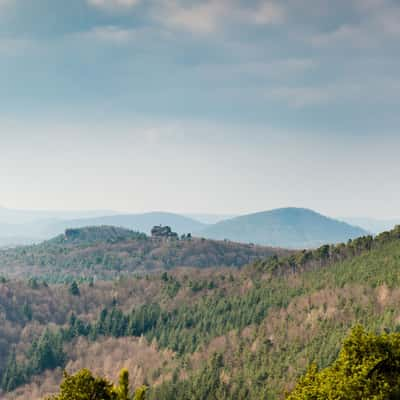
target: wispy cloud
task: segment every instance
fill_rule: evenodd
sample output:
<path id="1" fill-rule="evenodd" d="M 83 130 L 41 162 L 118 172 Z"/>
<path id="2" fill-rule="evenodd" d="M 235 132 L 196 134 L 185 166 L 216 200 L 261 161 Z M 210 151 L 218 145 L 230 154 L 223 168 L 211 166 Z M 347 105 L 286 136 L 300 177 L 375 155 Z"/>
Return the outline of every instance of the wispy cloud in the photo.
<path id="1" fill-rule="evenodd" d="M 377 28 L 381 30 L 385 33 L 389 35 L 396 36 L 400 36 L 400 5 L 396 6 L 398 7 L 393 7 L 386 9 L 382 12 L 377 15 L 375 21 Z"/>
<path id="2" fill-rule="evenodd" d="M 187 31 L 200 34 L 206 34 L 216 31 L 219 27 L 218 23 L 222 17 L 228 13 L 231 1 L 227 0 L 213 0 L 189 6 L 185 6 L 176 0 L 168 0 L 163 3 L 162 8 L 158 8 L 153 9 L 155 18 L 158 22 L 171 28 L 181 29 Z"/>
<path id="3" fill-rule="evenodd" d="M 323 33 L 319 33 L 315 34 L 310 37 L 310 43 L 314 46 L 319 47 L 323 47 L 335 45 L 343 45 L 357 47 L 362 47 L 366 48 L 377 44 L 377 36 L 371 36 L 368 31 L 366 32 L 364 28 L 360 26 L 344 25 L 331 32 Z"/>
<path id="4" fill-rule="evenodd" d="M 355 11 L 355 19 L 351 22 L 344 22 L 335 29 L 327 32 L 316 32 L 309 38 L 309 42 L 314 46 L 318 47 L 333 46 L 337 45 L 346 47 L 367 48 L 379 46 L 383 45 L 389 39 L 400 35 L 400 4 L 396 4 L 386 0 L 354 0 L 350 3 Z"/>
<path id="5" fill-rule="evenodd" d="M 292 107 L 301 108 L 325 104 L 338 100 L 338 96 L 343 95 L 339 88 L 330 85 L 323 87 L 310 87 L 306 86 L 302 87 L 279 87 L 270 89 L 265 93 L 265 97 L 274 101 L 279 100 L 283 101 Z"/>
<path id="6" fill-rule="evenodd" d="M 87 1 L 90 5 L 108 10 L 112 10 L 120 8 L 129 8 L 138 5 L 140 2 L 140 0 L 87 0 Z"/>
<path id="7" fill-rule="evenodd" d="M 0 5 L 10 4 L 13 12 L 1 11 L 0 57 L 11 61 L 0 63 L 3 91 L 11 94 L 4 105 L 16 109 L 25 103 L 40 108 L 32 93 L 42 93 L 43 109 L 64 107 L 67 102 L 72 108 L 104 110 L 117 114 L 132 110 L 153 115 L 168 113 L 179 118 L 207 115 L 211 118 L 269 120 L 286 118 L 302 115 L 305 122 L 309 117 L 311 109 L 327 110 L 327 124 L 362 124 L 362 121 L 350 121 L 346 112 L 369 109 L 368 118 L 378 114 L 377 122 L 390 124 L 397 120 L 398 86 L 396 79 L 399 75 L 400 57 L 397 51 L 400 28 L 400 5 L 397 0 L 335 0 L 335 8 L 330 0 L 70 0 L 68 5 L 60 0 L 35 0 L 39 6 L 29 14 L 25 9 L 26 0 L 0 0 Z M 34 41 L 35 49 L 26 51 L 30 43 L 26 38 Z M 390 78 L 393 82 L 377 82 L 382 77 Z M 52 24 L 55 15 L 60 18 L 60 24 Z M 313 120 L 309 124 L 321 123 Z"/>
<path id="8" fill-rule="evenodd" d="M 80 33 L 78 36 L 85 39 L 92 39 L 104 42 L 109 42 L 115 44 L 125 44 L 130 42 L 138 37 L 138 31 L 134 29 L 125 29 L 115 26 L 109 25 L 111 26 L 103 26 L 95 27 L 87 32 Z"/>
<path id="9" fill-rule="evenodd" d="M 179 29 L 187 31 L 196 34 L 208 34 L 217 32 L 230 24 L 248 24 L 265 25 L 278 24 L 283 22 L 286 14 L 283 6 L 277 2 L 269 1 L 262 1 L 254 5 L 243 6 L 243 4 L 234 0 L 211 0 L 196 2 L 189 5 L 187 3 L 177 0 L 166 0 L 160 3 L 162 7 L 157 7 L 153 9 L 155 19 L 160 23 L 170 28 Z"/>
<path id="10" fill-rule="evenodd" d="M 289 58 L 287 59 L 280 59 L 261 62 L 241 62 L 233 65 L 219 64 L 204 64 L 196 67 L 195 71 L 205 78 L 218 81 L 224 81 L 229 80 L 233 82 L 237 82 L 246 78 L 257 80 L 272 79 L 278 79 L 283 80 L 290 76 L 297 76 L 318 68 L 318 62 L 310 58 Z"/>
<path id="11" fill-rule="evenodd" d="M 390 2 L 387 0 L 353 0 L 353 3 L 356 8 L 361 12 L 367 13 L 374 12 L 381 10 L 389 6 Z"/>
<path id="12" fill-rule="evenodd" d="M 260 25 L 264 25 L 279 24 L 284 22 L 286 17 L 286 11 L 284 7 L 280 4 L 272 2 L 262 2 L 257 8 L 250 11 L 246 13 L 244 10 L 242 13 L 245 18 L 247 16 L 249 21 Z"/>
<path id="13" fill-rule="evenodd" d="M 397 99 L 400 88 L 400 79 L 390 79 L 383 77 L 377 77 L 369 81 L 367 86 L 363 80 L 354 79 L 350 81 L 343 80 L 338 82 L 309 86 L 284 86 L 272 88 L 264 93 L 264 97 L 273 101 L 280 100 L 295 108 L 302 108 L 325 105 L 342 104 L 350 104 L 357 102 L 364 105 L 369 104 L 377 106 L 391 103 Z"/>

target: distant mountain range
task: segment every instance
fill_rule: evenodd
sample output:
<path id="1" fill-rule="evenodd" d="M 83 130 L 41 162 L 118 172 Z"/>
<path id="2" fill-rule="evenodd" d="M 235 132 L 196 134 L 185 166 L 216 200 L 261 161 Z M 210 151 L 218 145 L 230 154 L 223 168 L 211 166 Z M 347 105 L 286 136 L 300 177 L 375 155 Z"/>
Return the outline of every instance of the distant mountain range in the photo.
<path id="1" fill-rule="evenodd" d="M 309 248 L 316 247 L 325 243 L 331 243 L 346 242 L 347 240 L 368 234 L 365 230 L 334 219 L 326 217 L 311 210 L 299 208 L 283 208 L 270 211 L 256 213 L 238 217 L 229 220 L 223 221 L 206 228 L 202 233 L 205 237 L 215 239 L 222 239 L 227 238 L 239 242 L 250 242 L 288 248 Z"/>
<path id="2" fill-rule="evenodd" d="M 195 213 L 193 214 L 185 214 L 186 217 L 196 220 L 204 224 L 208 224 L 209 225 L 217 223 L 221 221 L 233 218 L 239 215 L 229 214 L 209 214 L 199 213 Z"/>
<path id="3" fill-rule="evenodd" d="M 323 216 L 311 210 L 299 208 L 285 208 L 234 217 L 227 215 L 195 214 L 188 216 L 165 212 L 154 212 L 139 214 L 120 214 L 110 211 L 55 212 L 37 211 L 19 211 L 0 208 L 0 246 L 8 246 L 33 243 L 49 239 L 64 232 L 67 228 L 80 228 L 90 226 L 113 226 L 120 227 L 149 234 L 154 225 L 168 225 L 179 234 L 191 233 L 196 236 L 213 239 L 228 240 L 246 243 L 292 248 L 307 248 L 316 247 L 324 243 L 331 243 L 344 242 L 351 238 L 365 235 L 369 232 L 379 232 L 375 229 L 362 229 L 362 221 L 356 220 L 351 224 Z"/>

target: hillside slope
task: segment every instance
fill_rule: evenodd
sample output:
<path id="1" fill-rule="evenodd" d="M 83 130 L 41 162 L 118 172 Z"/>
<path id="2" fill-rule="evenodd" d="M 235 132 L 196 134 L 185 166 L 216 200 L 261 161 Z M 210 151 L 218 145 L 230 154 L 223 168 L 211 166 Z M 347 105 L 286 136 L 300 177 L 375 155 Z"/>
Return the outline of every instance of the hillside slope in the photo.
<path id="1" fill-rule="evenodd" d="M 344 242 L 349 239 L 365 235 L 368 233 L 362 229 L 324 216 L 308 209 L 294 208 L 283 208 L 274 210 L 247 215 L 220 222 L 204 229 L 201 233 L 204 237 L 215 239 L 227 239 L 239 242 L 252 243 L 287 248 L 310 248 L 317 247 L 325 243 L 335 243 Z"/>
<path id="2" fill-rule="evenodd" d="M 0 313 L 3 322 L 0 326 L 0 373 L 3 377 L 3 389 L 8 387 L 8 393 L 3 393 L 4 399 L 35 400 L 57 389 L 64 367 L 71 372 L 83 367 L 89 367 L 97 373 L 116 379 L 120 368 L 127 365 L 131 371 L 132 385 L 151 384 L 148 400 L 185 400 L 218 399 L 238 400 L 281 399 L 285 390 L 290 390 L 313 360 L 319 367 L 325 367 L 335 359 L 343 339 L 354 325 L 361 323 L 369 330 L 376 332 L 400 330 L 400 317 L 398 306 L 400 295 L 400 227 L 374 239 L 369 236 L 334 246 L 324 246 L 312 251 L 303 251 L 284 258 L 275 257 L 254 263 L 244 269 L 186 270 L 115 282 L 97 282 L 93 285 L 80 284 L 80 294 L 72 294 L 68 287 L 4 281 L 0 285 Z M 41 352 L 48 351 L 49 342 L 54 356 L 45 362 Z M 35 337 L 39 341 L 34 345 L 30 344 Z"/>
<path id="3" fill-rule="evenodd" d="M 279 254 L 289 254 L 287 250 L 229 242 L 200 239 L 196 238 L 172 239 L 157 239 L 149 237 L 145 234 L 110 226 L 101 226 L 69 229 L 62 235 L 38 245 L 22 247 L 0 251 L 0 275 L 11 277 L 36 277 L 53 283 L 69 281 L 73 279 L 83 280 L 102 279 L 112 279 L 137 273 L 149 272 L 159 270 L 168 270 L 178 267 L 194 267 L 203 268 L 227 266 L 232 267 L 241 267 L 256 260 Z"/>

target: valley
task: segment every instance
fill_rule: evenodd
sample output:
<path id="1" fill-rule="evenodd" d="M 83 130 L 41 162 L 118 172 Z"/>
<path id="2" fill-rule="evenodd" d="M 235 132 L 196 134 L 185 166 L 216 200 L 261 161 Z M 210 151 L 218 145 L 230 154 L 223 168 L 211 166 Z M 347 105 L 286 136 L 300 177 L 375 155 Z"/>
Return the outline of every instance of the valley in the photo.
<path id="1" fill-rule="evenodd" d="M 400 133 L 400 0 L 0 0 L 0 400 L 400 400 Z"/>
<path id="2" fill-rule="evenodd" d="M 400 233 L 399 228 L 375 237 L 365 236 L 345 244 L 323 246 L 317 249 L 262 257 L 240 269 L 231 267 L 209 268 L 175 268 L 106 281 L 81 281 L 74 290 L 71 283 L 53 284 L 34 279 L 2 280 L 0 291 L 2 354 L 0 367 L 4 399 L 25 399 L 28 393 L 35 393 L 35 400 L 57 391 L 63 367 L 72 374 L 84 366 L 115 381 L 121 368 L 129 367 L 132 386 L 149 385 L 148 399 L 220 399 L 280 399 L 285 391 L 292 389 L 297 379 L 313 360 L 320 367 L 328 366 L 335 358 L 342 341 L 354 324 L 360 323 L 369 330 L 380 332 L 384 330 L 397 331 L 400 326 L 400 317 L 397 312 L 400 258 Z M 92 246 L 85 231 L 86 243 L 78 242 L 80 247 Z M 78 253 L 83 260 L 86 253 Z"/>

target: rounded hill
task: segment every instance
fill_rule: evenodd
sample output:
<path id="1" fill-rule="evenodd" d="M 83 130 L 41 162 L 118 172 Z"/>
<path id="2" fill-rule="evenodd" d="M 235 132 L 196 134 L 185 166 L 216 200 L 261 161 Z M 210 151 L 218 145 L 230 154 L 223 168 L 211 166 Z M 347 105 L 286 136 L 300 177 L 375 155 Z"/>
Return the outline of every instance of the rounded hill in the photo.
<path id="1" fill-rule="evenodd" d="M 312 210 L 301 208 L 282 208 L 274 210 L 256 213 L 238 217 L 220 222 L 202 231 L 202 235 L 208 238 L 217 239 L 227 239 L 239 242 L 248 242 L 271 246 L 290 248 L 310 248 L 317 247 L 325 243 L 334 243 L 345 242 L 350 239 L 366 235 L 366 231 L 362 229 L 348 224 L 322 215 Z"/>

